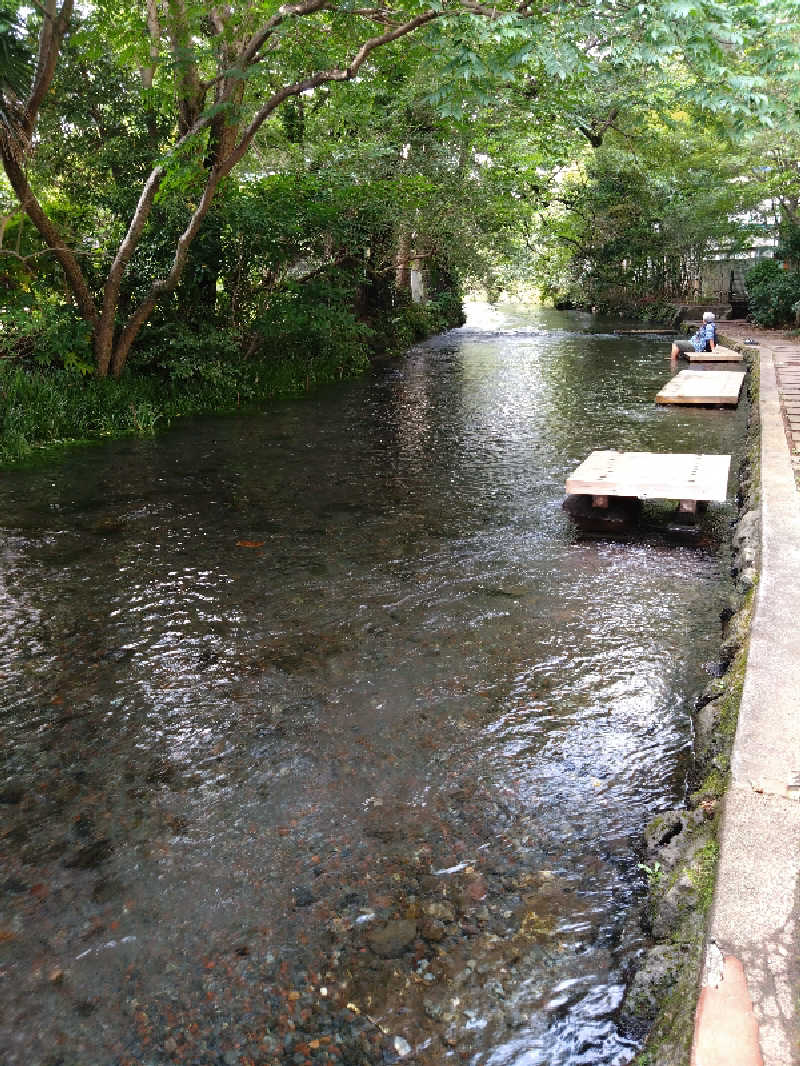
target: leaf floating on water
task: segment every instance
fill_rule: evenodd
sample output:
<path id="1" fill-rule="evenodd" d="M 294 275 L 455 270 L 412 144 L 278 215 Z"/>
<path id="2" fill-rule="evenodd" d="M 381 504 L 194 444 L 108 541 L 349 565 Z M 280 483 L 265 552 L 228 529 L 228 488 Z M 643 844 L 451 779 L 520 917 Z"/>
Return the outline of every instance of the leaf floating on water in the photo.
<path id="1" fill-rule="evenodd" d="M 237 540 L 236 545 L 238 547 L 249 548 L 253 549 L 262 547 L 264 545 L 264 541 L 258 541 L 241 539 L 243 540 Z"/>

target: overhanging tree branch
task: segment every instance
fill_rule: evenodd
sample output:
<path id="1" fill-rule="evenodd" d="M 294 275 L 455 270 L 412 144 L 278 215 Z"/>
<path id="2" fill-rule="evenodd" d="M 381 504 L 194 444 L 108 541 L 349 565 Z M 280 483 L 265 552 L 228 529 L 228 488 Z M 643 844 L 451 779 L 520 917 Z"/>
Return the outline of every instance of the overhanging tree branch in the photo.
<path id="1" fill-rule="evenodd" d="M 27 139 L 30 140 L 42 102 L 51 85 L 65 34 L 71 21 L 73 9 L 73 0 L 64 0 L 59 11 L 57 0 L 47 0 L 39 38 L 36 67 L 31 93 L 23 108 L 22 127 Z"/>
<path id="2" fill-rule="evenodd" d="M 178 117 L 178 137 L 167 155 L 152 167 L 105 279 L 99 305 L 76 258 L 36 199 L 21 165 L 4 152 L 3 161 L 17 196 L 47 245 L 60 262 L 83 318 L 91 324 L 98 375 L 120 374 L 133 341 L 160 298 L 175 289 L 181 280 L 191 245 L 209 211 L 221 182 L 247 154 L 260 127 L 287 101 L 325 85 L 354 80 L 372 54 L 444 16 L 460 12 L 494 19 L 500 12 L 469 0 L 459 0 L 450 6 L 420 11 L 410 18 L 384 5 L 340 12 L 358 25 L 371 22 L 387 28 L 361 41 L 345 63 L 313 72 L 277 87 L 257 107 L 243 129 L 239 126 L 242 102 L 252 68 L 275 55 L 285 38 L 277 32 L 288 23 L 338 9 L 332 0 L 305 0 L 283 5 L 254 32 L 237 40 L 233 6 L 213 7 L 200 31 L 195 23 L 197 13 L 186 0 L 145 0 L 145 30 L 149 56 L 140 72 L 143 87 L 151 89 L 160 46 L 167 42 L 175 64 L 174 101 Z M 171 161 L 197 139 L 197 162 L 205 167 L 205 186 L 179 238 L 167 273 L 152 280 L 148 291 L 117 335 L 121 287 L 132 257 L 141 240 Z M 45 13 L 40 34 L 38 59 L 33 89 L 26 107 L 25 130 L 30 139 L 44 98 L 50 88 L 73 10 L 72 0 L 43 0 Z M 198 31 L 206 39 L 210 32 L 215 41 L 217 77 L 202 78 L 195 46 Z M 205 107 L 207 92 L 215 86 L 214 107 Z M 208 141 L 202 146 L 198 138 L 204 131 Z M 246 24 L 251 11 L 244 11 L 241 23 Z"/>

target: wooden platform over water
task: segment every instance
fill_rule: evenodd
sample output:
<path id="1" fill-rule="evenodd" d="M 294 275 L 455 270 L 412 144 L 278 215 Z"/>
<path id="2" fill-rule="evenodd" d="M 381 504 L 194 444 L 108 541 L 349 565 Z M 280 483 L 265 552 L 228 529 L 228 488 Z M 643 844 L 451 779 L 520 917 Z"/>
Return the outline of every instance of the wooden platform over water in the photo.
<path id="1" fill-rule="evenodd" d="M 635 497 L 641 499 L 655 499 L 678 500 L 682 511 L 693 513 L 698 501 L 724 502 L 726 498 L 731 455 L 702 455 L 679 453 L 668 453 L 593 451 L 566 481 L 566 492 L 570 495 L 591 495 L 594 508 L 607 508 L 609 497 Z"/>
<path id="2" fill-rule="evenodd" d="M 685 357 L 691 362 L 705 362 L 709 363 L 718 362 L 741 362 L 745 359 L 741 353 L 732 349 L 719 345 L 718 344 L 712 352 L 693 352 L 685 353 Z"/>
<path id="3" fill-rule="evenodd" d="M 683 370 L 670 380 L 657 395 L 655 399 L 657 404 L 702 405 L 737 405 L 745 375 L 743 371 Z"/>

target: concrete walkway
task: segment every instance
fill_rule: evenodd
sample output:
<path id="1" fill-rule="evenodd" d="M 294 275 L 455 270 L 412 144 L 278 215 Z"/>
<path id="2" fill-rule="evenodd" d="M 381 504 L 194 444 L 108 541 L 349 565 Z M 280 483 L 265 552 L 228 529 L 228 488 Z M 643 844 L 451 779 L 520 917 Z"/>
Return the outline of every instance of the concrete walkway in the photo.
<path id="1" fill-rule="evenodd" d="M 696 1018 L 691 1066 L 800 1066 L 800 952 L 798 948 L 798 876 L 800 869 L 800 664 L 800 500 L 795 474 L 800 467 L 800 340 L 742 323 L 719 323 L 722 343 L 753 338 L 759 345 L 760 385 L 762 518 L 762 567 L 751 634 L 747 669 L 733 754 L 731 780 L 723 811 L 717 886 L 710 916 L 705 973 Z"/>

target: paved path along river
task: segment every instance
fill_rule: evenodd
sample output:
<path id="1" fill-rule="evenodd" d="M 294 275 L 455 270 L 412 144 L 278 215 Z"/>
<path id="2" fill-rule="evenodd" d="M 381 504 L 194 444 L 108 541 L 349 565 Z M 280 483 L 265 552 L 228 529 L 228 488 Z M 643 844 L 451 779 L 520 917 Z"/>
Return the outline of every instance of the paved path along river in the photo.
<path id="1" fill-rule="evenodd" d="M 800 653 L 796 622 L 800 614 L 800 503 L 796 480 L 798 449 L 796 406 L 800 345 L 796 338 L 743 323 L 722 323 L 721 333 L 735 341 L 754 340 L 759 344 L 760 382 L 762 520 L 762 569 L 752 628 L 746 676 L 732 762 L 731 785 L 725 802 L 717 887 L 709 925 L 709 967 L 698 1013 L 693 1066 L 795 1066 L 800 1060 L 797 893 L 800 864 Z"/>
<path id="2" fill-rule="evenodd" d="M 467 1062 L 505 1066 L 616 1066 L 630 1061 L 641 1037 L 620 1012 L 625 986 L 645 941 L 637 916 L 644 893 L 639 847 L 647 820 L 684 800 L 694 699 L 716 666 L 720 612 L 729 594 L 729 507 L 712 507 L 689 544 L 662 535 L 670 515 L 654 505 L 649 528 L 627 543 L 582 539 L 561 509 L 566 474 L 594 448 L 732 452 L 741 445 L 746 411 L 662 410 L 652 400 L 671 370 L 663 337 L 616 337 L 586 316 L 485 308 L 466 327 L 421 346 L 372 376 L 246 417 L 189 420 L 163 436 L 76 449 L 43 466 L 6 472 L 0 482 L 2 610 L 0 996 L 0 1058 L 6 1066 L 224 1066 Z"/>

